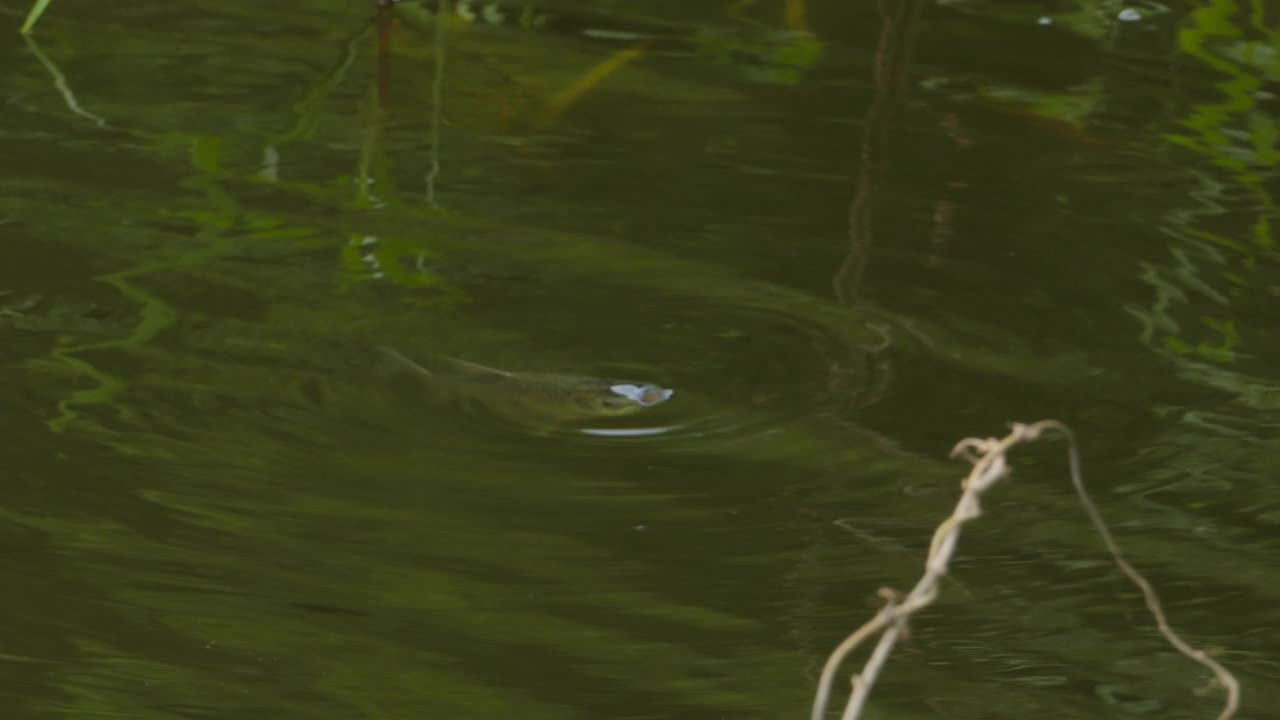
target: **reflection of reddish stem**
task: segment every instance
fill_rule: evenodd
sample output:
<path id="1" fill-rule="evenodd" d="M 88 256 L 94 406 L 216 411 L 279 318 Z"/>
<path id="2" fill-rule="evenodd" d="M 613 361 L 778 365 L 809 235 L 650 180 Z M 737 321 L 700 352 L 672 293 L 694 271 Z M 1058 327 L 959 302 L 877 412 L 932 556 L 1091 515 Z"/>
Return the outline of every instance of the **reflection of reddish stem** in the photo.
<path id="1" fill-rule="evenodd" d="M 926 260 L 926 266 L 930 268 L 938 268 L 944 261 L 943 255 L 953 233 L 953 221 L 955 213 L 956 205 L 953 201 L 947 198 L 941 198 L 935 203 L 933 217 L 932 249 Z"/>
<path id="2" fill-rule="evenodd" d="M 955 191 L 966 189 L 967 185 L 964 181 L 952 179 L 946 182 L 943 196 L 936 201 L 933 214 L 933 231 L 931 241 L 932 248 L 926 260 L 926 267 L 937 268 L 943 264 L 945 251 L 954 232 L 954 218 L 956 210 L 956 204 L 952 198 Z M 940 124 L 947 136 L 960 148 L 969 147 L 973 142 L 954 113 L 943 113 Z"/>
<path id="3" fill-rule="evenodd" d="M 926 266 L 932 268 L 940 267 L 945 261 L 944 256 L 949 242 L 954 233 L 954 219 L 957 205 L 953 199 L 955 193 L 968 187 L 968 183 L 952 178 L 945 183 L 943 195 L 936 201 L 933 216 L 933 231 L 931 241 L 932 248 L 926 260 Z M 970 146 L 973 141 L 953 113 L 945 113 L 942 118 L 941 125 L 947 135 L 957 147 L 964 148 Z"/>
<path id="4" fill-rule="evenodd" d="M 964 129 L 955 113 L 947 112 L 943 114 L 940 123 L 947 136 L 959 147 L 967 147 L 972 144 L 972 140 Z"/>
<path id="5" fill-rule="evenodd" d="M 390 47 L 391 33 L 394 22 L 392 7 L 394 0 L 377 0 L 377 102 L 379 110 L 385 110 L 389 95 L 390 71 Z"/>
<path id="6" fill-rule="evenodd" d="M 1027 123 L 1040 130 L 1048 132 L 1082 146 L 1094 150 L 1118 150 L 1113 142 L 1104 137 L 1088 132 L 1083 128 L 1067 121 L 1037 113 L 1027 108 L 1012 106 L 999 108 L 1009 115 Z"/>
<path id="7" fill-rule="evenodd" d="M 874 211 L 885 161 L 887 134 L 894 109 L 906 86 L 914 33 L 924 0 L 880 0 L 881 31 L 875 55 L 873 76 L 876 89 L 866 114 L 860 146 L 860 163 L 855 192 L 849 204 L 849 247 L 845 258 L 832 280 L 834 294 L 839 303 L 850 308 L 855 304 L 870 252 Z M 866 348 L 872 352 L 857 352 L 847 366 L 837 362 L 828 370 L 828 382 L 833 391 L 846 386 L 850 377 L 869 379 L 868 391 L 850 399 L 859 405 L 872 401 L 888 377 L 876 349 Z"/>

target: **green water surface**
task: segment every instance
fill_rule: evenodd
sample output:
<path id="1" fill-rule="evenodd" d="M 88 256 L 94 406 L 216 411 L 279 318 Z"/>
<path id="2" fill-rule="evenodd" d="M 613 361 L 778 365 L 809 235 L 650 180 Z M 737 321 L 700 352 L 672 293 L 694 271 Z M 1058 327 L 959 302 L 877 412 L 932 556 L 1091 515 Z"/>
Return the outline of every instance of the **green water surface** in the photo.
<path id="1" fill-rule="evenodd" d="M 805 718 L 825 655 L 876 607 L 879 587 L 909 588 L 968 467 L 946 456 L 955 441 L 1048 416 L 1071 423 L 1083 445 L 1086 477 L 1129 558 L 1161 588 L 1172 624 L 1240 675 L 1244 717 L 1267 718 L 1280 703 L 1280 342 L 1276 188 L 1280 149 L 1280 11 L 1262 0 L 1201 2 L 832 0 L 511 4 L 439 25 L 434 0 L 379 13 L 372 0 L 52 2 L 31 36 L 18 35 L 27 1 L 0 2 L 0 718 L 345 718 Z M 995 489 L 963 542 L 939 602 L 917 618 L 875 687 L 868 718 L 1214 718 L 1222 700 L 1201 669 L 1170 650 L 1086 523 L 1067 480 L 1061 447 L 1047 444 L 1016 453 L 1014 480 Z M 633 379 L 675 391 L 668 401 L 622 417 L 547 426 L 431 401 L 421 386 L 381 371 L 380 345 L 416 358 L 438 353 L 509 371 Z"/>

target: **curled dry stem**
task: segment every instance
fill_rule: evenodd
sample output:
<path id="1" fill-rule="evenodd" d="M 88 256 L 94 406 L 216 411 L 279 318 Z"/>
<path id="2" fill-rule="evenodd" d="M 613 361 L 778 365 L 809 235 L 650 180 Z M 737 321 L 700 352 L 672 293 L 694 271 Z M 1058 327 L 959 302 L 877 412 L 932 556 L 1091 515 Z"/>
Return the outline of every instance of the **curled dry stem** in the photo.
<path id="1" fill-rule="evenodd" d="M 1239 704 L 1239 682 L 1227 669 L 1203 651 L 1188 644 L 1169 626 L 1156 593 L 1148 581 L 1126 561 L 1084 487 L 1075 437 L 1066 425 L 1054 420 L 1045 420 L 1028 425 L 1016 423 L 1004 438 L 967 438 L 958 442 L 950 454 L 970 461 L 973 467 L 962 483 L 962 494 L 953 513 L 940 524 L 933 535 L 924 573 L 909 593 L 901 597 L 892 589 L 882 588 L 880 594 L 887 602 L 877 614 L 847 637 L 832 653 L 823 669 L 811 714 L 811 720 L 821 720 L 825 715 L 835 674 L 847 656 L 871 636 L 881 632 L 880 639 L 861 671 L 852 678 L 852 692 L 842 716 L 842 720 L 857 720 L 874 683 L 910 616 L 933 602 L 937 595 L 939 582 L 946 573 L 963 524 L 981 515 L 980 498 L 983 493 L 1009 472 L 1005 453 L 1017 444 L 1034 440 L 1047 431 L 1058 431 L 1068 439 L 1068 458 L 1072 482 L 1091 523 L 1102 539 L 1115 564 L 1140 590 L 1161 634 L 1178 652 L 1209 669 L 1226 693 L 1226 700 L 1217 720 L 1228 720 L 1234 716 Z"/>

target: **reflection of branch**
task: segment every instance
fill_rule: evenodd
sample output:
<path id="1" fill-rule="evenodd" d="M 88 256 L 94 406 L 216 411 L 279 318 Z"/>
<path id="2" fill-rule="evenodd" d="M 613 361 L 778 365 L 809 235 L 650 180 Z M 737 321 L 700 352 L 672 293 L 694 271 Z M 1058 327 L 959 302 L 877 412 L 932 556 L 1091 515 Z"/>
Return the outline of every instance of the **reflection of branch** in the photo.
<path id="1" fill-rule="evenodd" d="M 447 38 L 447 25 L 450 17 L 448 0 L 439 0 L 435 21 L 436 25 L 435 42 L 435 70 L 432 87 L 431 145 L 430 156 L 431 166 L 426 179 L 426 199 L 429 206 L 433 207 L 437 205 L 435 195 L 435 181 L 440 171 L 439 153 L 440 145 L 440 127 L 441 121 L 446 42 Z"/>
<path id="2" fill-rule="evenodd" d="M 967 188 L 967 184 L 964 180 L 952 178 L 944 183 L 941 194 L 935 201 L 932 217 L 932 225 L 931 248 L 926 259 L 926 265 L 934 269 L 944 263 L 944 255 L 954 231 L 954 222 L 957 205 L 953 198 L 954 194 Z M 955 114 L 947 111 L 941 116 L 940 125 L 945 133 L 958 148 L 965 148 L 971 146 L 973 142 Z"/>
<path id="3" fill-rule="evenodd" d="M 963 457 L 973 463 L 973 468 L 962 484 L 962 494 L 953 513 L 938 526 L 932 539 L 924 573 L 909 594 L 902 596 L 889 588 L 881 588 L 880 593 L 887 603 L 874 617 L 846 638 L 831 654 L 823 670 L 810 720 L 823 720 L 835 672 L 848 654 L 874 634 L 881 633 L 880 639 L 860 673 L 853 677 L 853 689 L 843 716 L 844 720 L 856 720 L 880 671 L 911 616 L 933 602 L 938 593 L 938 583 L 946 575 L 963 524 L 980 516 L 980 496 L 1009 471 L 1006 453 L 1016 445 L 1037 439 L 1045 431 L 1056 431 L 1066 436 L 1071 480 L 1091 523 L 1102 539 L 1115 564 L 1140 590 L 1162 636 L 1180 653 L 1209 669 L 1226 692 L 1227 700 L 1217 720 L 1230 720 L 1239 705 L 1239 683 L 1229 671 L 1202 651 L 1187 644 L 1169 626 L 1156 593 L 1148 581 L 1123 558 L 1096 506 L 1086 493 L 1080 469 L 1079 455 L 1074 436 L 1068 427 L 1056 420 L 1044 420 L 1030 425 L 1014 424 L 1010 433 L 1003 438 L 965 438 L 954 447 L 951 455 Z"/>
<path id="4" fill-rule="evenodd" d="M 52 0 L 36 0 L 33 4 L 20 30 L 21 34 L 25 36 L 29 35 L 44 12 L 46 11 Z"/>
<path id="5" fill-rule="evenodd" d="M 335 88 L 341 83 L 357 56 L 357 49 L 373 25 L 367 22 L 345 42 L 342 57 L 312 85 L 303 98 L 291 106 L 296 118 L 294 124 L 288 129 L 271 137 L 264 146 L 262 167 L 258 176 L 271 183 L 279 182 L 279 146 L 303 137 L 312 131 L 325 101 Z"/>
<path id="6" fill-rule="evenodd" d="M 864 123 L 861 150 L 861 163 L 856 192 L 849 207 L 849 252 L 832 281 L 836 297 L 843 305 L 853 305 L 867 260 L 872 236 L 872 215 L 885 153 L 885 136 L 893 109 L 906 84 L 915 26 L 921 11 L 922 0 L 880 0 L 882 27 L 876 53 L 874 75 L 876 91 Z M 897 1 L 896 12 L 891 16 L 887 4 Z"/>
<path id="7" fill-rule="evenodd" d="M 390 51 L 391 33 L 394 19 L 391 0 L 378 0 L 376 13 L 377 35 L 377 50 L 376 54 L 377 64 L 376 74 L 377 98 L 379 108 L 385 110 L 388 99 L 391 67 L 390 62 Z"/>
<path id="8" fill-rule="evenodd" d="M 375 86 L 370 88 L 365 108 L 367 116 L 361 146 L 361 150 L 358 162 L 356 204 L 362 207 L 381 207 L 385 205 L 383 198 L 373 192 L 375 182 L 374 175 L 377 170 L 374 165 L 380 156 L 385 114 L 378 103 L 378 90 Z M 384 183 L 380 189 L 387 201 L 395 199 L 394 188 L 388 183 Z"/>
<path id="9" fill-rule="evenodd" d="M 33 36 L 28 34 L 23 34 L 23 39 L 32 53 L 53 77 L 55 86 L 69 109 L 74 113 L 90 120 L 100 127 L 109 127 L 105 119 L 82 108 L 79 104 L 65 77 L 54 62 L 43 53 Z"/>

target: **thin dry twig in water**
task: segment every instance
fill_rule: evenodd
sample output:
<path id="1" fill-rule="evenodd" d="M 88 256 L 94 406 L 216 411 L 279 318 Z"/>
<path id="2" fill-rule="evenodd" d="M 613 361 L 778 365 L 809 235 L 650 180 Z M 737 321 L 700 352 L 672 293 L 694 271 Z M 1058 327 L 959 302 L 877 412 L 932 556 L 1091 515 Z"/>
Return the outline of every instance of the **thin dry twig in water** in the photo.
<path id="1" fill-rule="evenodd" d="M 1240 690 L 1239 682 L 1232 673 L 1205 652 L 1186 643 L 1169 625 L 1156 592 L 1148 580 L 1125 559 L 1096 506 L 1085 490 L 1080 464 L 1078 448 L 1074 435 L 1066 425 L 1056 421 L 1042 421 L 1036 425 L 1058 430 L 1068 438 L 1068 459 L 1072 483 L 1095 531 L 1099 534 L 1117 566 L 1143 594 L 1145 603 L 1157 625 L 1157 629 L 1170 645 L 1183 655 L 1205 667 L 1213 673 L 1217 682 L 1225 690 L 1226 700 L 1217 720 L 1228 720 L 1234 716 L 1239 706 Z"/>
<path id="2" fill-rule="evenodd" d="M 1003 438 L 965 438 L 952 449 L 952 456 L 961 456 L 973 463 L 973 468 L 962 483 L 962 494 L 953 513 L 940 524 L 934 533 L 923 576 L 906 596 L 900 596 L 890 588 L 882 588 L 879 593 L 887 602 L 876 615 L 846 638 L 831 654 L 822 672 L 810 719 L 821 720 L 825 716 L 835 673 L 848 655 L 874 634 L 882 633 L 875 648 L 859 673 L 852 677 L 852 692 L 842 716 L 843 720 L 857 719 L 882 668 L 911 615 L 933 602 L 937 595 L 939 582 L 946 573 L 963 524 L 981 515 L 980 496 L 1008 472 L 1006 453 L 1017 444 L 1034 440 L 1047 431 L 1058 431 L 1068 439 L 1068 458 L 1072 482 L 1092 525 L 1099 534 L 1117 566 L 1140 589 L 1161 634 L 1177 651 L 1212 671 L 1228 697 L 1217 720 L 1230 720 L 1239 706 L 1240 684 L 1227 669 L 1204 652 L 1187 644 L 1169 625 L 1154 590 L 1148 581 L 1125 560 L 1096 507 L 1084 488 L 1075 437 L 1067 426 L 1055 420 L 1044 420 L 1030 425 L 1014 424 L 1010 433 Z"/>

